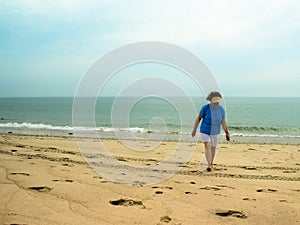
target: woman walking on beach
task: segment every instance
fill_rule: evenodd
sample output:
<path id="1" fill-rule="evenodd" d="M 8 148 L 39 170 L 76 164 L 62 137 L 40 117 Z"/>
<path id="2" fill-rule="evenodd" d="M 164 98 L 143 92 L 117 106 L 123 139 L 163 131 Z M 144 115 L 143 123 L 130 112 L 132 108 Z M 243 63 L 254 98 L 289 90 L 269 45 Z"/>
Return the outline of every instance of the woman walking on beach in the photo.
<path id="1" fill-rule="evenodd" d="M 230 136 L 225 118 L 225 109 L 219 104 L 221 100 L 222 96 L 219 92 L 214 91 L 209 94 L 206 99 L 211 103 L 203 105 L 194 123 L 194 127 L 192 133 L 192 137 L 196 136 L 196 131 L 199 124 L 202 118 L 202 122 L 200 128 L 201 137 L 204 144 L 205 150 L 205 154 L 208 164 L 207 171 L 211 171 L 213 168 L 213 162 L 215 155 L 217 145 L 218 141 L 218 136 L 220 133 L 220 129 L 221 125 L 226 134 L 226 140 L 228 141 L 230 140 Z"/>

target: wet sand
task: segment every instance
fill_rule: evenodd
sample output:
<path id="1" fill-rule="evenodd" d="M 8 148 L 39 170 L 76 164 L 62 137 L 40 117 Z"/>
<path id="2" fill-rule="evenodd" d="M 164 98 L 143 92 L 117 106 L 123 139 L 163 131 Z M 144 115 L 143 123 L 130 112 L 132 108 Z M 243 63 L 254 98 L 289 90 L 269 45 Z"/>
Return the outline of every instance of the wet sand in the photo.
<path id="1" fill-rule="evenodd" d="M 74 138 L 61 137 L 31 136 L 9 134 L 0 136 L 0 224 L 7 224 L 132 224 L 290 224 L 300 224 L 300 172 L 300 145 L 222 143 L 220 151 L 215 161 L 215 169 L 211 172 L 199 172 L 199 162 L 202 156 L 203 147 L 200 142 L 190 160 L 173 176 L 158 183 L 133 186 L 115 182 L 96 172 L 83 158 L 77 146 Z M 130 151 L 118 141 L 106 139 L 103 143 L 114 157 L 126 164 L 133 166 L 145 166 L 157 163 L 169 154 L 177 143 L 169 141 L 160 143 L 154 151 L 138 152 Z M 150 144 L 144 141 L 136 141 L 137 149 L 144 145 L 146 149 Z M 124 175 L 129 171 L 123 171 Z"/>

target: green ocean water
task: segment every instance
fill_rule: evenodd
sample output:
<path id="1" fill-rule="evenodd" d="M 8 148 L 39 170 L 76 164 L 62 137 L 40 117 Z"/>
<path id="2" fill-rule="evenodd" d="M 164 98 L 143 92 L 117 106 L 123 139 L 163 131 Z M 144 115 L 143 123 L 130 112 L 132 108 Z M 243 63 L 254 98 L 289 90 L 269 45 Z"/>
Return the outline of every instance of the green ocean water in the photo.
<path id="1" fill-rule="evenodd" d="M 129 111 L 121 107 L 115 106 L 116 98 L 110 97 L 100 97 L 96 103 L 94 108 L 96 129 L 104 134 L 112 133 L 117 130 L 125 132 L 136 133 L 137 137 L 141 137 L 145 134 L 153 132 L 170 134 L 170 140 L 172 135 L 184 134 L 188 137 L 193 126 L 194 121 L 202 105 L 208 103 L 202 98 L 184 98 L 168 101 L 158 97 L 151 97 L 143 98 L 138 101 L 131 107 Z M 268 138 L 275 138 L 279 140 L 289 138 L 298 144 L 300 137 L 300 98 L 276 97 L 242 97 L 238 98 L 232 97 L 224 98 L 223 106 L 226 108 L 226 116 L 230 131 L 233 138 L 241 139 L 242 138 L 244 142 L 251 141 L 255 138 L 259 139 Z M 67 135 L 73 131 L 72 112 L 73 98 L 69 97 L 63 98 L 0 98 L 0 133 L 6 133 L 10 132 L 14 133 L 44 135 Z M 185 108 L 184 111 L 178 112 L 178 107 L 186 101 L 192 101 L 194 107 Z M 92 124 L 87 124 L 81 129 L 90 129 Z M 123 116 L 124 119 L 114 119 Z M 112 113 L 113 106 L 115 111 Z"/>

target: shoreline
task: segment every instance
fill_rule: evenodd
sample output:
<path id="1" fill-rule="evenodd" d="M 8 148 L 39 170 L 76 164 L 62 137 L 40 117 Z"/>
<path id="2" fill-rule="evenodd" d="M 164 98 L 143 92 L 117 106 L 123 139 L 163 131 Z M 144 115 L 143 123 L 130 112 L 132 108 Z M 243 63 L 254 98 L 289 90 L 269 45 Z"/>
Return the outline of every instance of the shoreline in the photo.
<path id="1" fill-rule="evenodd" d="M 234 143 L 243 144 L 272 144 L 295 145 L 300 145 L 300 137 L 261 136 L 255 136 L 251 135 L 247 136 L 233 135 L 232 134 L 230 142 Z M 10 131 L 3 129 L 0 131 L 0 135 L 21 135 L 36 136 L 57 137 L 76 138 L 73 131 L 45 131 L 39 134 L 35 132 L 21 131 Z M 196 142 L 197 138 L 199 143 L 201 140 L 199 133 L 197 133 L 196 137 L 192 138 L 190 134 L 181 134 L 183 135 L 175 134 L 167 134 L 151 133 L 156 135 L 156 140 L 154 137 L 153 141 L 158 141 L 191 142 Z M 99 139 L 117 140 L 119 139 L 114 132 L 98 132 Z M 136 140 L 145 140 L 145 141 L 149 140 L 149 133 L 134 133 Z M 78 138 L 95 138 L 94 135 L 90 136 L 89 132 L 82 133 L 81 131 L 80 137 L 78 134 Z M 220 143 L 226 143 L 225 136 L 221 134 L 219 137 Z M 125 134 L 127 137 L 130 132 L 125 132 Z M 121 138 L 125 140 L 127 139 L 131 139 L 131 137 L 127 138 Z M 161 140 L 162 135 L 164 139 Z M 181 140 L 178 139 L 181 137 Z"/>

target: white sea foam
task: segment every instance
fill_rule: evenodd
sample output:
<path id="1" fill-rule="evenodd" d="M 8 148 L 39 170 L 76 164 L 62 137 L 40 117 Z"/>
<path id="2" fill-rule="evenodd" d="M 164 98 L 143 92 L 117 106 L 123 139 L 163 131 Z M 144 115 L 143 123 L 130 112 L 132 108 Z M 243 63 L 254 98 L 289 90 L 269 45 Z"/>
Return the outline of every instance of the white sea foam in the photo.
<path id="1" fill-rule="evenodd" d="M 2 123 L 1 122 L 0 127 L 7 128 L 18 128 L 35 129 L 41 129 L 58 130 L 73 130 L 73 128 L 68 126 L 56 126 L 44 124 L 35 124 L 29 123 L 23 122 L 25 123 Z"/>
<path id="2" fill-rule="evenodd" d="M 142 133 L 146 133 L 149 131 L 144 128 L 136 127 L 123 128 L 103 127 L 95 127 L 97 128 L 91 127 L 77 127 L 63 126 L 59 126 L 44 124 L 35 124 L 24 122 L 22 123 L 0 123 L 0 128 L 15 128 L 19 129 L 46 130 L 60 130 L 67 131 L 80 130 L 84 131 L 95 130 L 102 132 L 125 132 Z"/>
<path id="3" fill-rule="evenodd" d="M 247 133 L 232 133 L 231 136 L 240 137 L 262 137 L 279 138 L 283 137 L 288 138 L 300 138 L 300 136 L 298 135 L 287 135 L 271 134 L 263 134 Z"/>
<path id="4" fill-rule="evenodd" d="M 120 128 L 114 127 L 83 127 L 59 126 L 47 124 L 36 124 L 25 122 L 22 123 L 0 123 L 0 133 L 6 132 L 10 130 L 17 131 L 22 131 L 22 133 L 26 133 L 27 130 L 31 134 L 36 132 L 36 134 L 40 134 L 40 131 L 48 131 L 52 132 L 59 131 L 72 132 L 76 130 L 79 131 L 95 131 L 106 133 L 124 132 L 135 133 L 159 133 L 163 134 L 165 133 L 171 135 L 180 135 L 189 136 L 191 131 L 183 131 L 185 132 L 174 130 L 161 131 L 157 130 L 151 130 L 139 127 Z M 300 135 L 294 134 L 280 134 L 264 133 L 264 134 L 245 131 L 244 132 L 240 131 L 241 132 L 232 132 L 231 135 L 233 137 L 243 137 L 248 138 L 246 137 L 255 138 L 255 137 L 262 138 L 264 137 L 269 138 L 300 138 Z"/>

